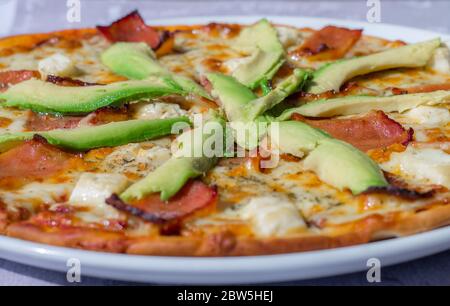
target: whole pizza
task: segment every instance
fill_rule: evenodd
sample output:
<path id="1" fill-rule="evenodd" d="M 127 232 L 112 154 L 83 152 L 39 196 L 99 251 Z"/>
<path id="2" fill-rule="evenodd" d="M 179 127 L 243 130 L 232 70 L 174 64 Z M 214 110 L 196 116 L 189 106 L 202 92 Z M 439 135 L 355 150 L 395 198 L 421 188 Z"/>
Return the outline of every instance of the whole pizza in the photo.
<path id="1" fill-rule="evenodd" d="M 364 35 L 363 30 L 332 26 L 316 29 L 279 25 L 264 19 L 250 25 L 214 23 L 203 25 L 148 26 L 136 11 L 107 26 L 10 37 L 0 39 L 0 233 L 7 236 L 53 245 L 97 251 L 149 255 L 186 256 L 232 256 L 283 253 L 333 248 L 413 234 L 450 224 L 450 50 L 440 38 L 412 44 Z"/>

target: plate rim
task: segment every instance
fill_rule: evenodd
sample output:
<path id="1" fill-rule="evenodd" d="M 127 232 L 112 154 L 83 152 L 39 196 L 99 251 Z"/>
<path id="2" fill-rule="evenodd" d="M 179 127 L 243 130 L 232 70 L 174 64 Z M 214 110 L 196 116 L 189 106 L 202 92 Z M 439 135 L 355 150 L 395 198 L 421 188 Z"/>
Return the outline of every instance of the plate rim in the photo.
<path id="1" fill-rule="evenodd" d="M 450 249 L 450 226 L 404 237 L 352 246 L 314 251 L 272 255 L 198 258 L 192 257 L 147 256 L 96 252 L 56 246 L 33 242 L 0 235 L 0 257 L 11 261 L 51 270 L 63 272 L 67 270 L 66 262 L 68 258 L 80 258 L 83 276 L 101 277 L 128 281 L 153 282 L 168 284 L 230 284 L 261 283 L 310 279 L 361 271 L 367 268 L 367 259 L 374 257 L 379 258 L 385 266 L 392 265 L 430 255 Z M 189 24 L 213 22 L 226 22 L 249 23 L 265 17 L 276 24 L 304 26 L 333 24 L 364 28 L 365 33 L 391 39 L 403 39 L 406 34 L 408 42 L 413 42 L 438 36 L 449 41 L 450 35 L 399 25 L 382 23 L 378 24 L 352 20 L 316 17 L 303 17 L 272 15 L 228 15 L 226 16 L 200 16 L 157 18 L 151 20 L 148 24 Z M 390 34 L 385 36 L 387 29 L 392 30 Z M 402 258 L 394 255 L 403 254 Z"/>

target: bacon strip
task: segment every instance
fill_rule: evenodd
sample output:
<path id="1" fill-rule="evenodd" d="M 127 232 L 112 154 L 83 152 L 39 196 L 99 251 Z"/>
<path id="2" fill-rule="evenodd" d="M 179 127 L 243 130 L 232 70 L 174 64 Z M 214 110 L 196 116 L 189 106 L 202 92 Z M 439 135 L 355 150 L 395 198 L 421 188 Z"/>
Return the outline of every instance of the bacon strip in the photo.
<path id="1" fill-rule="evenodd" d="M 74 156 L 51 146 L 43 142 L 36 140 L 30 140 L 4 153 L 0 154 L 0 184 L 10 184 L 14 185 L 21 182 L 29 179 L 36 180 L 47 178 L 65 169 L 69 164 L 69 162 Z"/>
<path id="2" fill-rule="evenodd" d="M 41 78 L 39 71 L 27 70 L 12 70 L 8 71 L 0 72 L 0 92 L 5 91 L 10 85 L 14 85 L 27 80 L 34 78 Z M 73 87 L 80 86 L 88 86 L 99 85 L 101 84 L 84 82 L 79 80 L 51 75 L 48 75 L 46 81 L 57 85 L 64 86 L 69 86 Z"/>
<path id="3" fill-rule="evenodd" d="M 405 94 L 422 93 L 427 93 L 436 91 L 441 90 L 450 90 L 450 83 L 443 83 L 439 84 L 431 84 L 415 86 L 407 88 L 396 88 L 398 87 L 391 88 L 392 93 L 395 95 Z"/>
<path id="4" fill-rule="evenodd" d="M 8 71 L 0 72 L 0 92 L 4 91 L 11 85 L 17 84 L 24 81 L 28 80 L 32 78 L 40 78 L 40 75 L 38 71 L 28 70 L 18 70 L 14 71 Z"/>
<path id="5" fill-rule="evenodd" d="M 102 84 L 83 82 L 83 81 L 70 78 L 66 77 L 61 77 L 53 75 L 48 75 L 46 81 L 57 85 L 71 87 L 78 87 L 89 86 L 100 85 Z"/>
<path id="6" fill-rule="evenodd" d="M 124 121 L 130 119 L 129 114 L 126 107 L 118 108 L 113 108 L 107 107 L 95 111 L 85 117 L 69 116 L 63 116 L 35 113 L 30 111 L 24 128 L 29 131 L 47 131 L 57 129 L 70 129 L 77 128 L 82 120 L 86 125 L 100 125 L 115 122 Z"/>
<path id="7" fill-rule="evenodd" d="M 86 117 L 70 116 L 61 116 L 42 114 L 38 114 L 30 111 L 24 128 L 30 131 L 46 131 L 56 129 L 69 129 L 78 127 L 81 120 L 86 119 L 88 124 L 94 125 L 98 125 L 112 122 L 121 121 L 129 119 L 126 109 L 115 109 L 107 107 L 98 110 Z M 79 80 L 51 75 L 49 75 L 45 81 L 61 86 L 76 87 L 99 85 L 102 84 L 84 82 Z"/>
<path id="8" fill-rule="evenodd" d="M 391 173 L 383 171 L 385 177 L 389 184 L 388 186 L 382 187 L 371 187 L 362 193 L 365 194 L 382 194 L 399 197 L 408 200 L 416 200 L 420 199 L 429 198 L 433 196 L 438 189 L 433 187 L 420 185 L 418 186 L 412 186 L 403 180 L 399 177 Z"/>
<path id="9" fill-rule="evenodd" d="M 68 116 L 41 115 L 30 111 L 25 126 L 26 130 L 35 131 L 46 131 L 56 129 L 69 129 L 77 127 L 79 123 L 82 119 L 82 117 Z M 61 77 L 53 75 L 48 75 L 45 81 L 61 86 L 76 87 L 98 85 L 93 83 L 87 83 L 79 80 L 73 79 L 66 77 Z"/>
<path id="10" fill-rule="evenodd" d="M 293 114 L 292 119 L 304 122 L 314 127 L 321 129 L 325 131 L 334 137 L 349 143 L 363 151 L 367 151 L 371 149 L 382 148 L 396 143 L 407 144 L 412 140 L 413 133 L 412 129 L 406 130 L 397 122 L 391 119 L 383 111 L 373 111 L 362 117 L 344 119 L 308 119 L 298 114 Z"/>
<path id="11" fill-rule="evenodd" d="M 117 42 L 121 41 L 126 42 L 144 42 L 148 44 L 151 48 L 156 49 L 161 43 L 163 39 L 159 33 L 155 29 L 151 27 L 146 25 L 143 19 L 137 10 L 135 10 L 126 16 L 114 22 L 108 26 L 97 26 L 97 28 L 105 37 L 107 39 L 112 42 Z"/>
<path id="12" fill-rule="evenodd" d="M 28 114 L 27 122 L 25 124 L 25 129 L 29 131 L 47 131 L 57 129 L 69 129 L 76 128 L 83 117 L 67 116 L 42 115 L 30 111 Z"/>
<path id="13" fill-rule="evenodd" d="M 302 102 L 310 102 L 320 100 L 326 100 L 336 98 L 349 96 L 356 95 L 364 95 L 377 96 L 381 94 L 378 91 L 362 85 L 355 82 L 347 82 L 341 86 L 341 87 L 338 93 L 333 90 L 327 91 L 319 94 L 315 94 L 309 93 L 302 91 L 292 95 L 293 101 L 299 100 Z M 296 106 L 295 103 L 292 107 Z"/>
<path id="14" fill-rule="evenodd" d="M 124 211 L 150 222 L 161 224 L 181 219 L 193 213 L 216 203 L 217 197 L 217 189 L 209 187 L 200 181 L 192 181 L 187 184 L 172 198 L 167 202 L 162 201 L 159 194 L 153 194 L 141 200 L 129 204 L 122 201 L 117 195 L 113 195 L 105 202 L 119 210 Z"/>
<path id="15" fill-rule="evenodd" d="M 125 121 L 130 119 L 130 114 L 127 107 L 125 106 L 119 108 L 106 107 L 97 110 L 93 113 L 88 116 L 88 123 L 91 125 L 100 125 L 109 123 L 114 122 Z"/>
<path id="16" fill-rule="evenodd" d="M 326 26 L 312 35 L 294 52 L 300 56 L 314 56 L 314 60 L 333 60 L 342 58 L 354 45 L 360 38 L 362 34 L 362 30 L 353 30 L 345 28 L 333 26 Z"/>
<path id="17" fill-rule="evenodd" d="M 175 38 L 174 35 L 168 34 L 164 36 L 165 38 L 158 48 L 155 52 L 156 57 L 158 58 L 171 53 L 173 52 L 175 42 Z"/>
<path id="18" fill-rule="evenodd" d="M 429 198 L 433 196 L 434 195 L 434 191 L 432 191 L 422 192 L 405 188 L 400 187 L 393 185 L 389 185 L 385 187 L 371 187 L 363 193 L 366 194 L 373 194 L 371 193 L 380 194 L 385 194 L 394 196 L 402 198 L 409 200 L 415 200 L 425 198 Z"/>

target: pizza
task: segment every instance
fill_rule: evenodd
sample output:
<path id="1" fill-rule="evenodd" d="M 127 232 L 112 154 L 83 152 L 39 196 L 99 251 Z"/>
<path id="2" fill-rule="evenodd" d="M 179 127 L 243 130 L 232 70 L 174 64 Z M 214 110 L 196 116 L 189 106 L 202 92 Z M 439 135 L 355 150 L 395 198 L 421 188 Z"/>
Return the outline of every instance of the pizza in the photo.
<path id="1" fill-rule="evenodd" d="M 351 29 L 330 25 L 320 29 L 273 24 L 264 19 L 249 25 L 217 23 L 196 25 L 148 26 L 136 10 L 112 24 L 93 28 L 6 37 L 0 40 L 0 233 L 7 236 L 47 244 L 95 251 L 147 255 L 182 256 L 239 256 L 296 252 L 340 247 L 414 234 L 450 224 L 450 50 L 441 38 L 411 44 L 365 35 L 362 29 Z"/>

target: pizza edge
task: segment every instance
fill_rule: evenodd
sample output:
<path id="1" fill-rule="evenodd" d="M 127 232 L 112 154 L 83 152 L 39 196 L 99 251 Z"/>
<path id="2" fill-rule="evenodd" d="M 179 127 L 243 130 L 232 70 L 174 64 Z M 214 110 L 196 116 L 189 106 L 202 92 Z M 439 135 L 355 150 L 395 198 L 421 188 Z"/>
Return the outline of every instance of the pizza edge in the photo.
<path id="1" fill-rule="evenodd" d="M 124 233 L 107 231 L 100 229 L 73 227 L 64 227 L 48 229 L 26 221 L 9 224 L 6 228 L 6 236 L 63 247 L 72 247 L 90 250 L 141 255 L 188 256 L 243 256 L 276 254 L 327 249 L 355 245 L 388 238 L 405 236 L 427 231 L 444 226 L 450 225 L 450 205 L 443 203 L 433 205 L 427 209 L 414 212 L 394 212 L 383 215 L 375 214 L 354 222 L 347 223 L 344 229 L 339 230 L 340 234 L 327 236 L 323 235 L 314 235 L 280 238 L 267 238 L 241 237 L 231 232 L 226 230 L 200 236 L 163 236 L 140 238 L 127 237 Z"/>

